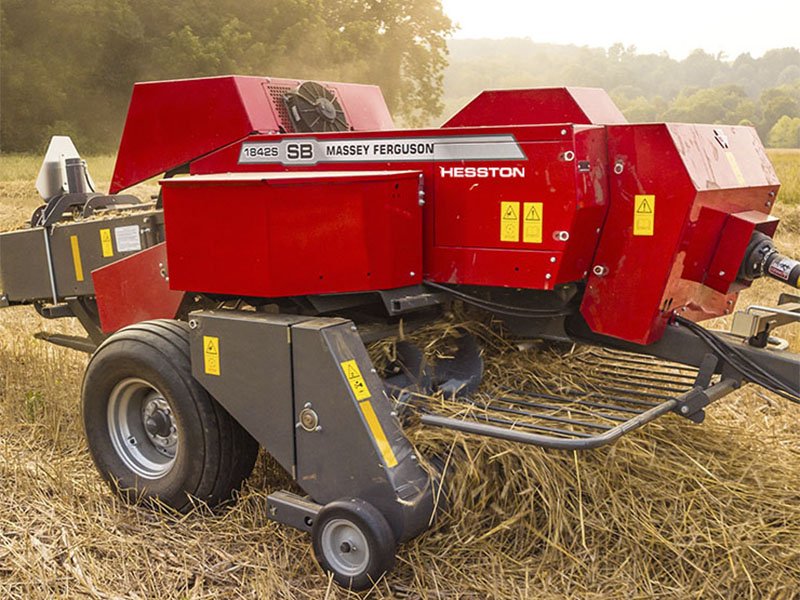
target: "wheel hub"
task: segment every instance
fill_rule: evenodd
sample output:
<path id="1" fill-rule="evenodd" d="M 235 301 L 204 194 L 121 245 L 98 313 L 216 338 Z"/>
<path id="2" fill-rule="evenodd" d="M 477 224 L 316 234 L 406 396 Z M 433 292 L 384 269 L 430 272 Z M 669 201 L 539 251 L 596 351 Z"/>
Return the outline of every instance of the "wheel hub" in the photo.
<path id="1" fill-rule="evenodd" d="M 164 411 L 157 409 L 145 420 L 145 428 L 148 434 L 152 436 L 168 437 L 170 433 L 170 418 Z"/>
<path id="2" fill-rule="evenodd" d="M 147 479 L 158 479 L 169 473 L 175 463 L 178 449 L 178 427 L 171 406 L 160 392 L 150 384 L 142 379 L 128 378 L 117 384 L 110 394 L 107 413 L 109 434 L 115 451 L 124 464 L 138 476 Z"/>
<path id="3" fill-rule="evenodd" d="M 158 448 L 164 450 L 174 447 L 177 442 L 177 427 L 174 421 L 172 411 L 167 401 L 156 392 L 150 395 L 144 405 L 142 413 L 142 418 L 145 431 L 151 442 Z"/>
<path id="4" fill-rule="evenodd" d="M 355 578 L 368 569 L 370 558 L 370 553 L 366 538 L 361 530 L 353 523 L 345 519 L 335 519 L 325 524 L 321 534 L 321 545 L 328 561 L 336 571 Z"/>

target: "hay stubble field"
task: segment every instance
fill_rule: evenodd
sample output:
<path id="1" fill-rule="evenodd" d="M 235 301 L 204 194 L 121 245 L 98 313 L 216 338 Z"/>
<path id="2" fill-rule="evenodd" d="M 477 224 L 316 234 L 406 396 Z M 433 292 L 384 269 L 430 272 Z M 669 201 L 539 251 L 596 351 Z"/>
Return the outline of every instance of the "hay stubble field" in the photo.
<path id="1" fill-rule="evenodd" d="M 370 593 L 374 598 L 800 598 L 800 407 L 748 388 L 712 406 L 702 427 L 670 415 L 611 447 L 579 455 L 529 448 L 421 429 L 409 433 L 422 448 L 441 451 L 452 458 L 449 513 L 428 533 L 401 548 L 396 571 Z M 156 514 L 117 502 L 95 472 L 83 438 L 79 409 L 80 384 L 87 357 L 34 340 L 32 334 L 41 330 L 78 331 L 74 323 L 42 321 L 30 307 L 0 310 L 0 598 L 343 598 L 354 595 L 337 589 L 316 567 L 306 536 L 271 523 L 266 516 L 266 494 L 286 485 L 286 478 L 263 456 L 236 505 L 213 515 L 201 507 L 184 518 Z M 21 226 L 39 201 L 33 186 L 39 163 L 38 157 L 2 156 L 0 160 L 0 230 Z M 773 151 L 771 155 L 784 185 L 775 212 L 783 220 L 777 240 L 788 253 L 800 256 L 800 151 Z M 516 352 L 500 340 L 488 363 L 489 377 L 502 378 L 507 363 L 516 373 L 535 375 L 552 357 L 532 351 Z M 743 295 L 741 303 L 773 303 L 782 289 L 776 282 L 761 282 Z M 89 167 L 101 186 L 110 178 L 113 157 L 88 158 Z M 800 352 L 800 325 L 784 331 Z M 149 195 L 156 187 L 147 183 L 135 192 Z"/>

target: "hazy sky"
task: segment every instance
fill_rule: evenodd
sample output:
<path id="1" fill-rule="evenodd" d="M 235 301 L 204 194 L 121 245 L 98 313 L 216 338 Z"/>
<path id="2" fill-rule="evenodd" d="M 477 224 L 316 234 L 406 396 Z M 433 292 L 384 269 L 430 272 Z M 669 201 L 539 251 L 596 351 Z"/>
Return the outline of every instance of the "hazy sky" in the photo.
<path id="1" fill-rule="evenodd" d="M 724 51 L 731 59 L 743 52 L 749 52 L 755 57 L 772 48 L 792 46 L 800 48 L 800 0 L 666 0 L 613 0 L 604 2 L 597 0 L 443 0 L 444 11 L 461 27 L 454 38 L 479 38 L 528 37 L 536 42 L 607 47 L 616 42 L 636 46 L 640 52 L 655 53 L 666 51 L 674 58 L 682 59 L 695 48 L 701 48 L 713 54 Z"/>

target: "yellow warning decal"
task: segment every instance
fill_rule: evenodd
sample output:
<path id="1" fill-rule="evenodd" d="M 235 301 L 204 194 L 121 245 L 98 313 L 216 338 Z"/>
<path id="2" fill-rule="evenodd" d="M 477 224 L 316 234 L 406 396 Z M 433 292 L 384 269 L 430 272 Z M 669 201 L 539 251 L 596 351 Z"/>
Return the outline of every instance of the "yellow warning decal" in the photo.
<path id="1" fill-rule="evenodd" d="M 523 243 L 542 243 L 543 239 L 543 203 L 539 202 L 525 202 L 523 208 Z"/>
<path id="2" fill-rule="evenodd" d="M 740 168 L 733 152 L 727 151 L 725 153 L 727 161 L 730 165 L 736 179 L 740 186 L 746 185 L 746 180 Z"/>
<path id="3" fill-rule="evenodd" d="M 395 467 L 398 462 L 379 420 L 369 399 L 371 395 L 355 359 L 341 362 L 340 366 L 357 401 L 373 438 L 384 461 L 389 468 Z"/>
<path id="4" fill-rule="evenodd" d="M 655 200 L 655 195 L 635 195 L 634 208 L 634 219 L 633 236 L 654 236 L 654 230 Z"/>
<path id="5" fill-rule="evenodd" d="M 520 202 L 501 202 L 501 221 L 500 240 L 504 242 L 519 242 L 519 237 L 520 207 Z"/>
<path id="6" fill-rule="evenodd" d="M 370 392 L 355 360 L 349 360 L 341 363 L 342 370 L 346 377 L 356 399 L 356 400 L 361 401 L 370 398 L 371 396 Z"/>
<path id="7" fill-rule="evenodd" d="M 397 459 L 373 408 L 370 401 L 368 400 L 358 403 L 361 409 L 370 430 L 387 467 L 391 468 L 396 466 L 398 463 Z"/>
<path id="8" fill-rule="evenodd" d="M 102 256 L 105 258 L 113 257 L 114 254 L 113 249 L 111 233 L 111 229 L 100 229 L 100 235 L 102 251 Z"/>
<path id="9" fill-rule="evenodd" d="M 74 268 L 76 281 L 80 282 L 84 282 L 84 275 L 83 271 L 78 238 L 76 235 L 71 235 L 70 239 Z"/>
<path id="10" fill-rule="evenodd" d="M 209 375 L 220 376 L 220 363 L 219 338 L 212 336 L 203 336 L 204 366 L 205 373 Z"/>

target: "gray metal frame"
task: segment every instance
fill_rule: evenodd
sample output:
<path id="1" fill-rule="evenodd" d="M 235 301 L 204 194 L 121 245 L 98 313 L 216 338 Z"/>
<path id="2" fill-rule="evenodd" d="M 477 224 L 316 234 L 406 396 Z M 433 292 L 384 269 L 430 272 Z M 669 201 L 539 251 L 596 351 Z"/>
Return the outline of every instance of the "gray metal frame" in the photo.
<path id="1" fill-rule="evenodd" d="M 301 502 L 285 495 L 273 499 L 277 519 L 295 526 L 308 515 L 310 508 L 344 498 L 357 497 L 376 507 L 386 518 L 399 541 L 410 539 L 428 528 L 434 509 L 433 481 L 419 463 L 418 456 L 405 435 L 353 322 L 335 318 L 315 318 L 251 312 L 219 310 L 190 313 L 192 370 L 195 378 L 238 420 L 293 477 L 310 498 Z M 216 343 L 218 368 L 207 369 L 206 353 Z M 210 347 L 208 338 L 217 338 Z"/>
<path id="2" fill-rule="evenodd" d="M 137 252 L 121 252 L 114 246 L 112 256 L 104 256 L 99 230 L 130 226 L 139 226 L 142 250 L 163 241 L 163 212 L 153 210 L 142 210 L 132 214 L 124 214 L 113 218 L 59 223 L 43 228 L 38 227 L 14 231 L 0 234 L 0 292 L 8 305 L 17 304 L 28 304 L 38 301 L 57 304 L 71 298 L 93 296 L 94 290 L 91 272 Z M 71 239 L 74 235 L 77 239 L 83 280 L 77 280 Z"/>

